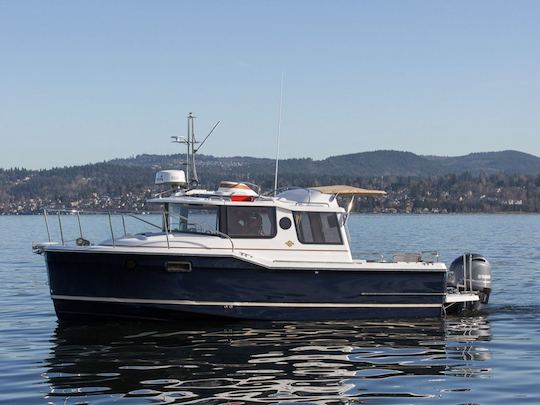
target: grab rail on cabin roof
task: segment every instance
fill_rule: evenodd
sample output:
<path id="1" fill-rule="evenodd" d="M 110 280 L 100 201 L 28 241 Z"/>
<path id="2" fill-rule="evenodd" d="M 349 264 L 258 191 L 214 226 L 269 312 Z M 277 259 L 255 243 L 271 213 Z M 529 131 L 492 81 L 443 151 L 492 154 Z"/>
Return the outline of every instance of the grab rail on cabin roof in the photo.
<path id="1" fill-rule="evenodd" d="M 316 202 L 310 201 L 312 202 L 296 202 L 295 206 L 296 205 L 320 205 L 330 207 L 330 204 L 326 202 Z"/>

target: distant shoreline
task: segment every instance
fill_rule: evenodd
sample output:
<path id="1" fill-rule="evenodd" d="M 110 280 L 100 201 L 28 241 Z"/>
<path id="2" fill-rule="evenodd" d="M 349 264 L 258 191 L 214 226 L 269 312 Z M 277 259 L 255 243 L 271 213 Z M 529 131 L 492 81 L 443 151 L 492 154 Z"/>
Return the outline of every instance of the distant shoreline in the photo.
<path id="1" fill-rule="evenodd" d="M 356 211 L 351 213 L 351 215 L 396 216 L 398 215 L 405 216 L 430 216 L 428 215 L 437 216 L 452 216 L 463 215 L 463 216 L 476 215 L 540 215 L 540 212 L 509 211 L 481 212 L 482 211 L 474 212 L 463 212 L 435 213 L 431 212 L 427 213 L 410 213 L 400 212 L 396 213 L 382 212 L 360 212 Z M 27 217 L 42 216 L 45 214 L 37 212 L 39 213 L 0 213 L 0 217 Z M 93 215 L 104 215 L 108 214 L 108 211 L 104 211 L 99 213 L 93 212 Z M 133 212 L 133 214 L 146 215 L 152 215 L 152 213 L 137 212 Z M 118 214 L 114 211 L 110 211 L 111 214 Z M 67 215 L 66 213 L 61 215 Z"/>
<path id="2" fill-rule="evenodd" d="M 477 213 L 540 212 L 540 157 L 514 151 L 477 153 L 457 158 L 427 158 L 407 152 L 379 151 L 336 156 L 319 161 L 308 159 L 285 159 L 280 162 L 279 187 L 308 187 L 342 184 L 368 189 L 383 190 L 388 194 L 384 197 L 357 199 L 353 208 L 354 212 L 373 213 Z M 140 211 L 147 210 L 146 201 L 162 189 L 154 184 L 155 172 L 180 166 L 185 156 L 180 154 L 168 156 L 144 155 L 131 159 L 40 171 L 31 171 L 22 169 L 0 170 L 0 214 L 35 214 L 45 207 L 99 211 L 129 210 Z M 200 155 L 198 163 L 202 189 L 215 190 L 223 180 L 239 182 L 246 181 L 259 185 L 262 190 L 272 190 L 274 186 L 274 162 L 269 159 L 242 157 L 222 158 Z"/>

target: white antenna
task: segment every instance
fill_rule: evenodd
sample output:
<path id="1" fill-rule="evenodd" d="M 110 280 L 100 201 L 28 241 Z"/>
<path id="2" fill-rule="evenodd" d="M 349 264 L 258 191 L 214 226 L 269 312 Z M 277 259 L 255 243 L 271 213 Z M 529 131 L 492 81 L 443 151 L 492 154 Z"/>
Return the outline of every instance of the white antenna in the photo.
<path id="1" fill-rule="evenodd" d="M 275 170 L 274 193 L 275 197 L 277 192 L 278 178 L 279 161 L 280 143 L 281 129 L 282 117 L 283 95 L 284 77 L 284 73 L 283 71 L 281 77 L 280 100 L 279 109 L 278 132 L 276 146 L 276 159 Z"/>

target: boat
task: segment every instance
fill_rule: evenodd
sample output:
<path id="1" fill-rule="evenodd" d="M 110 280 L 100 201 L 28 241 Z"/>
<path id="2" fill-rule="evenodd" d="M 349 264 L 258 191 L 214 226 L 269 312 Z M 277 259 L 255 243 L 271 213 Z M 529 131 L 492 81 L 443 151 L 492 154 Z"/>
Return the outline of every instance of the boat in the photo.
<path id="1" fill-rule="evenodd" d="M 456 259 L 448 269 L 436 252 L 398 253 L 389 258 L 353 258 L 347 224 L 354 198 L 384 196 L 386 192 L 341 185 L 273 190 L 267 195 L 252 183 L 223 181 L 216 190 L 200 189 L 194 156 L 202 143 L 196 141 L 193 126 L 194 115 L 188 115 L 188 136 L 174 141 L 187 144 L 187 162 L 185 170 L 161 170 L 156 175 L 155 183 L 165 189 L 147 202 L 158 208 L 153 216 L 136 213 L 107 213 L 111 237 L 96 244 L 85 237 L 81 224 L 82 210 L 45 210 L 44 215 L 49 241 L 33 243 L 33 251 L 45 257 L 51 296 L 58 319 L 65 321 L 103 318 L 124 319 L 183 320 L 223 318 L 276 321 L 341 320 L 384 318 L 440 317 L 449 313 L 478 308 L 488 303 L 491 287 L 491 268 L 487 259 L 479 254 L 466 253 Z M 77 221 L 78 237 L 68 240 L 64 223 L 69 219 Z M 127 232 L 126 219 L 138 221 L 151 229 L 135 232 Z M 58 217 L 60 240 L 51 238 L 52 214 Z M 113 223 L 120 219 L 123 227 L 120 233 L 114 230 Z"/>

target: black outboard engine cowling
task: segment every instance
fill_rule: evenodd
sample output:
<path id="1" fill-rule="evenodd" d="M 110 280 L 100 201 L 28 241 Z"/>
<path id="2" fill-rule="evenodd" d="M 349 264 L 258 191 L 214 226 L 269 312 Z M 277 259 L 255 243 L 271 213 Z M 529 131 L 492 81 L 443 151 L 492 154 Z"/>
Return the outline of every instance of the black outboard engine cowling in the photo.
<path id="1" fill-rule="evenodd" d="M 473 253 L 467 253 L 453 260 L 450 266 L 447 277 L 447 285 L 455 288 L 461 291 L 475 291 L 479 292 L 480 301 L 483 305 L 488 303 L 491 290 L 491 265 L 485 257 L 479 254 Z"/>

